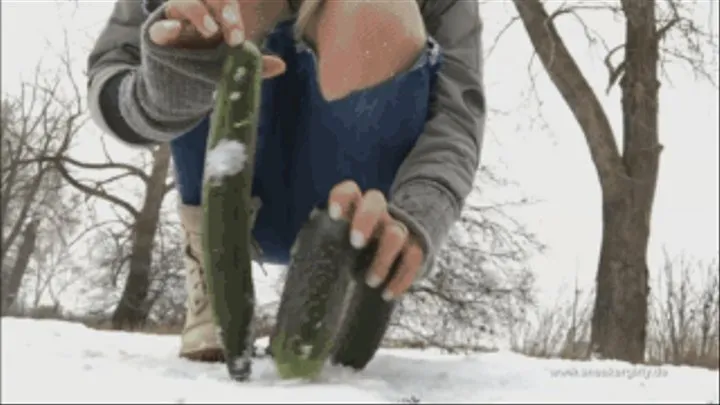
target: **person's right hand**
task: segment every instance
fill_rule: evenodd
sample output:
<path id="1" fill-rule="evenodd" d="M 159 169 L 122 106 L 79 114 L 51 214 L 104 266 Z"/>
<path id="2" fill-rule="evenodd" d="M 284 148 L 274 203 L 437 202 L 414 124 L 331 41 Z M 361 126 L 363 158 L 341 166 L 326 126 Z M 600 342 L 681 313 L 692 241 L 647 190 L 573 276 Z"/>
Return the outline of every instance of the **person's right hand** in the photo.
<path id="1" fill-rule="evenodd" d="M 245 30 L 238 0 L 169 0 L 165 7 L 165 19 L 154 23 L 149 29 L 150 38 L 156 45 L 189 49 L 207 49 L 216 47 L 223 40 L 231 46 L 239 45 L 245 41 Z M 263 55 L 263 78 L 271 78 L 284 73 L 286 66 L 282 59 L 275 56 Z"/>

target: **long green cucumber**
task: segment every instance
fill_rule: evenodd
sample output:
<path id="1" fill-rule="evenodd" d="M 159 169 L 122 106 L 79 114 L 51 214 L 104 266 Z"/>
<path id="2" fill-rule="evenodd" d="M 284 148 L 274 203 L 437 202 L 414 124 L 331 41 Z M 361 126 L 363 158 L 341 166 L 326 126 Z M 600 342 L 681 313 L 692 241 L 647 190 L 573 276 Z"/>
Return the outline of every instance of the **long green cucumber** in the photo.
<path id="1" fill-rule="evenodd" d="M 339 349 L 343 352 L 358 346 L 347 338 L 347 332 L 354 332 L 357 327 L 368 323 L 361 319 L 354 321 L 345 318 L 352 300 L 364 285 L 365 272 L 368 268 L 377 248 L 375 242 L 359 252 L 349 244 L 350 223 L 345 220 L 332 220 L 326 210 L 315 210 L 297 236 L 293 249 L 278 312 L 275 328 L 271 337 L 271 352 L 278 372 L 282 378 L 314 379 L 319 375 L 329 357 Z M 369 361 L 376 347 L 361 350 L 370 354 L 359 354 Z M 373 293 L 380 299 L 381 289 L 373 289 Z M 355 315 L 358 308 L 353 308 L 350 315 Z M 390 277 L 396 271 L 394 265 Z M 362 358 L 359 363 L 367 363 Z M 381 327 L 381 335 L 385 328 Z"/>
<path id="2" fill-rule="evenodd" d="M 231 377 L 240 381 L 248 379 L 251 372 L 251 359 L 254 337 L 252 329 L 255 302 L 251 255 L 253 202 L 251 196 L 260 101 L 262 60 L 260 51 L 253 43 L 247 41 L 242 45 L 231 48 L 224 63 L 221 80 L 217 88 L 215 106 L 211 119 L 211 131 L 208 139 L 203 192 L 204 221 L 203 226 L 203 244 L 208 290 L 225 353 L 227 368 Z"/>

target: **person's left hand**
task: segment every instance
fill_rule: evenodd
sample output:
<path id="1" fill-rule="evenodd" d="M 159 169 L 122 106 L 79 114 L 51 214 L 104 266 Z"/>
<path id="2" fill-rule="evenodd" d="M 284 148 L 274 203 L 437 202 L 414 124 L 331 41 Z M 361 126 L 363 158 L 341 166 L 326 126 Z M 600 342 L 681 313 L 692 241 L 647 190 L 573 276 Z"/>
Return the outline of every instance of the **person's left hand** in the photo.
<path id="1" fill-rule="evenodd" d="M 344 218 L 351 221 L 350 241 L 354 248 L 360 249 L 366 246 L 372 238 L 378 238 L 378 248 L 366 278 L 367 284 L 373 288 L 379 286 L 387 277 L 391 267 L 399 256 L 401 265 L 383 293 L 383 298 L 388 301 L 395 299 L 407 291 L 415 279 L 424 261 L 424 253 L 415 236 L 411 235 L 405 224 L 393 218 L 388 212 L 387 202 L 383 193 L 377 190 L 369 190 L 363 193 L 355 182 L 348 180 L 338 184 L 331 190 L 328 203 L 329 216 L 334 219 Z"/>

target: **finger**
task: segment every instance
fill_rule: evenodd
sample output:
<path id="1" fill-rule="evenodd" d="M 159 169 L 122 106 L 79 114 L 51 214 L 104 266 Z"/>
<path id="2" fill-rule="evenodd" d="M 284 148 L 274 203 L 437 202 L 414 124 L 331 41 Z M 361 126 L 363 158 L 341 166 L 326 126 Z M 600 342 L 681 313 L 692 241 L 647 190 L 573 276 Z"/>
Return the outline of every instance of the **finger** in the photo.
<path id="1" fill-rule="evenodd" d="M 392 218 L 391 219 L 383 225 L 382 233 L 379 240 L 378 249 L 374 256 L 366 282 L 371 288 L 377 288 L 387 277 L 392 266 L 401 252 L 407 240 L 408 234 L 406 227 Z"/>
<path id="2" fill-rule="evenodd" d="M 220 22 L 226 42 L 231 46 L 240 45 L 245 39 L 245 30 L 239 5 L 237 0 L 217 0 L 213 1 L 208 1 L 208 5 L 216 20 Z"/>
<path id="3" fill-rule="evenodd" d="M 163 46 L 169 45 L 176 42 L 179 37 L 183 27 L 182 23 L 178 20 L 171 20 L 169 19 L 156 22 L 149 29 L 149 35 L 152 42 L 158 45 Z"/>
<path id="4" fill-rule="evenodd" d="M 421 267 L 424 257 L 422 249 L 415 243 L 409 243 L 406 247 L 402 254 L 402 258 L 399 270 L 390 282 L 383 293 L 383 300 L 390 301 L 405 293 L 410 287 L 414 281 Z"/>
<path id="5" fill-rule="evenodd" d="M 351 219 L 355 208 L 361 199 L 362 195 L 361 191 L 357 184 L 351 180 L 346 180 L 336 185 L 330 192 L 328 204 L 328 209 L 330 217 L 336 220 L 342 218 Z"/>
<path id="6" fill-rule="evenodd" d="M 210 38 L 217 34 L 221 29 L 210 12 L 200 0 L 173 0 L 168 3 L 165 10 L 167 19 L 183 20 L 187 20 L 205 37 Z"/>
<path id="7" fill-rule="evenodd" d="M 267 79 L 272 78 L 280 75 L 284 73 L 286 69 L 286 65 L 284 61 L 280 58 L 276 56 L 264 55 L 263 59 L 262 78 Z"/>
<path id="8" fill-rule="evenodd" d="M 350 240 L 353 247 L 360 249 L 364 247 L 371 238 L 381 223 L 385 221 L 389 216 L 387 209 L 387 202 L 382 192 L 375 190 L 369 190 L 362 199 L 356 211 L 353 215 L 350 236 Z"/>

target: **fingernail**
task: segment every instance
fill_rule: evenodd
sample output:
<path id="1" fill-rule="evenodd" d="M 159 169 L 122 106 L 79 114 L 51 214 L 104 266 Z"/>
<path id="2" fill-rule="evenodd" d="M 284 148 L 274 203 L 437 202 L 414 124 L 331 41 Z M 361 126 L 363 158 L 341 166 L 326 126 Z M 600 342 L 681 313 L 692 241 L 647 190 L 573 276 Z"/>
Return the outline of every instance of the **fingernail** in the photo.
<path id="1" fill-rule="evenodd" d="M 176 29 L 180 26 L 180 22 L 176 20 L 163 20 L 165 21 L 161 21 L 160 26 L 163 31 L 167 33 Z"/>
<path id="2" fill-rule="evenodd" d="M 230 37 L 230 41 L 229 45 L 234 46 L 239 45 L 243 43 L 245 39 L 244 32 L 238 29 L 235 29 L 231 32 Z"/>
<path id="3" fill-rule="evenodd" d="M 376 288 L 382 283 L 382 279 L 378 276 L 375 274 L 370 274 L 366 279 L 366 281 L 367 285 L 371 288 Z"/>
<path id="4" fill-rule="evenodd" d="M 215 34 L 219 29 L 218 25 L 217 24 L 210 15 L 206 15 L 203 20 L 203 23 L 206 30 L 211 34 Z"/>
<path id="5" fill-rule="evenodd" d="M 385 301 L 392 301 L 394 298 L 394 294 L 389 290 L 384 290 L 382 294 L 382 299 Z"/>
<path id="6" fill-rule="evenodd" d="M 340 219 L 342 212 L 340 205 L 337 203 L 331 203 L 329 207 L 328 212 L 331 219 L 336 220 Z"/>
<path id="7" fill-rule="evenodd" d="M 236 8 L 229 4 L 223 8 L 222 15 L 225 20 L 229 23 L 234 24 L 239 22 L 238 14 L 237 13 L 235 9 Z"/>
<path id="8" fill-rule="evenodd" d="M 363 235 L 360 231 L 356 230 L 352 230 L 351 232 L 350 239 L 351 244 L 354 248 L 359 249 L 363 248 L 365 245 L 365 239 Z"/>

